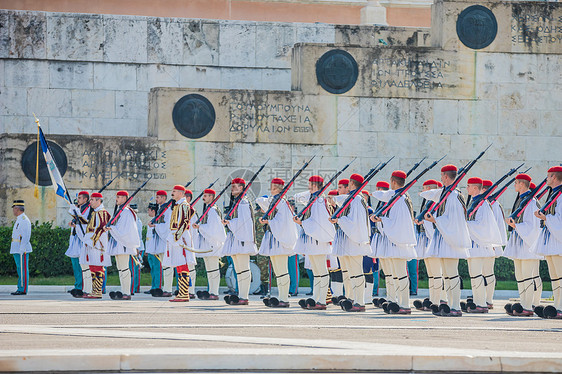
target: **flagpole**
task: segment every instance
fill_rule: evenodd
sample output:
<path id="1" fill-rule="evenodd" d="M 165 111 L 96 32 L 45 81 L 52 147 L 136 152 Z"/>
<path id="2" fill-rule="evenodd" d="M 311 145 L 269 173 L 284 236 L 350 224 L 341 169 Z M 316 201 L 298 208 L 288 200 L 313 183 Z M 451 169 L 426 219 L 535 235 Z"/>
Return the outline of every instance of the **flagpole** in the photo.
<path id="1" fill-rule="evenodd" d="M 34 193 L 34 197 L 38 199 L 39 198 L 38 183 L 39 163 L 40 140 L 39 124 L 39 121 L 33 112 L 34 118 L 35 116 L 35 121 L 37 124 L 37 137 L 36 158 L 36 167 L 35 180 Z"/>

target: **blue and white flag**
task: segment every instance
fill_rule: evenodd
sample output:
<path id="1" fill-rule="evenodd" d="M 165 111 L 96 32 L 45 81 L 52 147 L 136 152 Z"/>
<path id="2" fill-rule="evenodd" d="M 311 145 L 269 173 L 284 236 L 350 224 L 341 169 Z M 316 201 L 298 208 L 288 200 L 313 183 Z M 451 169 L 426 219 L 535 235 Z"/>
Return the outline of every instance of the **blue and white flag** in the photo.
<path id="1" fill-rule="evenodd" d="M 44 135 L 39 124 L 37 119 L 37 126 L 38 124 L 40 142 L 43 154 L 56 194 L 67 201 L 72 205 L 72 202 L 68 193 L 61 175 Z"/>

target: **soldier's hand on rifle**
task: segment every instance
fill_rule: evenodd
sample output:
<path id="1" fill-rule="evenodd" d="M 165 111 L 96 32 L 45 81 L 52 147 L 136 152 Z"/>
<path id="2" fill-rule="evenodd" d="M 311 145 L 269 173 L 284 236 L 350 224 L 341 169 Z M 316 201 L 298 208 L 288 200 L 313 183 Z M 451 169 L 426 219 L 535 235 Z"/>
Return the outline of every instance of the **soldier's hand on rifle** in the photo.
<path id="1" fill-rule="evenodd" d="M 418 219 L 414 219 L 414 223 L 417 225 L 421 225 L 423 223 L 423 219 L 422 221 L 416 220 Z"/>
<path id="2" fill-rule="evenodd" d="M 541 220 L 545 221 L 546 219 L 546 215 L 538 210 L 534 213 L 535 215 L 535 216 Z"/>
<path id="3" fill-rule="evenodd" d="M 259 222 L 263 225 L 268 224 L 268 220 L 265 220 L 261 218 L 260 217 Z"/>
<path id="4" fill-rule="evenodd" d="M 330 222 L 334 224 L 337 224 L 338 220 L 337 218 L 334 219 L 330 218 Z"/>
<path id="5" fill-rule="evenodd" d="M 369 215 L 371 216 L 369 217 L 371 221 L 376 222 L 382 222 L 382 219 L 381 218 L 376 216 L 377 215 L 371 214 L 373 215 Z"/>
<path id="6" fill-rule="evenodd" d="M 71 222 L 70 221 L 69 226 L 75 228 L 76 226 L 77 225 L 73 222 Z"/>
<path id="7" fill-rule="evenodd" d="M 301 225 L 302 225 L 302 220 L 300 219 L 296 216 L 294 218 L 293 216 L 293 221 L 298 224 Z"/>
<path id="8" fill-rule="evenodd" d="M 516 227 L 515 222 L 511 217 L 508 217 L 506 220 L 507 225 L 508 225 L 513 228 L 515 228 Z"/>
<path id="9" fill-rule="evenodd" d="M 228 223 L 229 222 L 225 219 L 223 219 L 222 222 L 222 224 L 226 226 Z"/>
<path id="10" fill-rule="evenodd" d="M 147 226 L 153 228 L 151 227 L 155 227 L 155 224 L 154 224 L 150 222 L 149 222 Z"/>
<path id="11" fill-rule="evenodd" d="M 429 213 L 426 213 L 424 217 L 425 219 L 426 220 L 430 222 L 434 223 L 436 222 L 434 217 L 431 213 L 427 212 Z"/>
<path id="12" fill-rule="evenodd" d="M 192 226 L 193 228 L 198 229 L 199 229 L 200 225 L 196 223 L 193 223 Z"/>

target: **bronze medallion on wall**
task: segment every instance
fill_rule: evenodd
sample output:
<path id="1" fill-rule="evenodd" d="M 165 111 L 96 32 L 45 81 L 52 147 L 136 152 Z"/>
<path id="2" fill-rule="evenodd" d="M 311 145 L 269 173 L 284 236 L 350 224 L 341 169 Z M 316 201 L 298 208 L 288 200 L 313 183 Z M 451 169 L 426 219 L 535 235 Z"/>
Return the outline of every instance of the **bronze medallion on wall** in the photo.
<path id="1" fill-rule="evenodd" d="M 34 142 L 27 147 L 23 153 L 21 161 L 21 166 L 24 173 L 28 180 L 35 184 L 36 170 L 37 142 Z M 62 176 L 64 176 L 67 170 L 68 164 L 67 157 L 63 149 L 57 144 L 51 141 L 47 141 L 53 157 Z M 38 184 L 42 186 L 49 186 L 53 184 L 41 149 L 39 149 L 39 163 Z"/>
<path id="2" fill-rule="evenodd" d="M 353 88 L 358 78 L 358 67 L 357 63 L 351 54 L 342 50 L 336 49 L 327 52 L 316 62 L 316 73 L 318 84 L 327 91 L 334 94 L 341 94 L 346 92 Z"/>
<path id="3" fill-rule="evenodd" d="M 492 11 L 485 7 L 480 5 L 472 5 L 465 9 L 459 14 L 456 25 L 457 34 L 461 42 L 467 47 L 473 49 L 481 49 L 490 45 L 495 39 L 498 30 L 497 21 Z"/>
<path id="4" fill-rule="evenodd" d="M 216 115 L 213 105 L 208 99 L 201 95 L 197 94 L 189 94 L 181 98 L 174 106 L 172 114 L 172 118 L 175 128 L 185 137 L 192 139 L 198 139 L 203 137 L 211 131 L 215 123 Z"/>

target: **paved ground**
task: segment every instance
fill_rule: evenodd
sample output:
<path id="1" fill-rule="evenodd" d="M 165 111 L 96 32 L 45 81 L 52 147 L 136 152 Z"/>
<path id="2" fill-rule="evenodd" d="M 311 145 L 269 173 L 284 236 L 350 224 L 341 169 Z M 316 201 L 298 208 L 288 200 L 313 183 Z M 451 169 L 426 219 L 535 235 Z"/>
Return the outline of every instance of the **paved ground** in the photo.
<path id="1" fill-rule="evenodd" d="M 329 370 L 400 370 L 461 371 L 465 370 L 506 371 L 558 371 L 562 364 L 562 321 L 506 316 L 502 306 L 509 300 L 496 300 L 495 309 L 484 315 L 465 315 L 460 318 L 437 317 L 425 312 L 415 312 L 410 316 L 391 316 L 369 305 L 366 313 L 352 314 L 332 306 L 322 313 L 299 309 L 295 298 L 291 308 L 282 310 L 266 308 L 257 297 L 253 297 L 249 306 L 228 306 L 222 301 L 193 300 L 188 303 L 177 304 L 145 295 L 136 295 L 132 301 L 92 300 L 79 300 L 63 293 L 31 293 L 24 297 L 11 296 L 0 290 L 0 370 L 185 370 L 308 370 L 314 368 Z"/>

